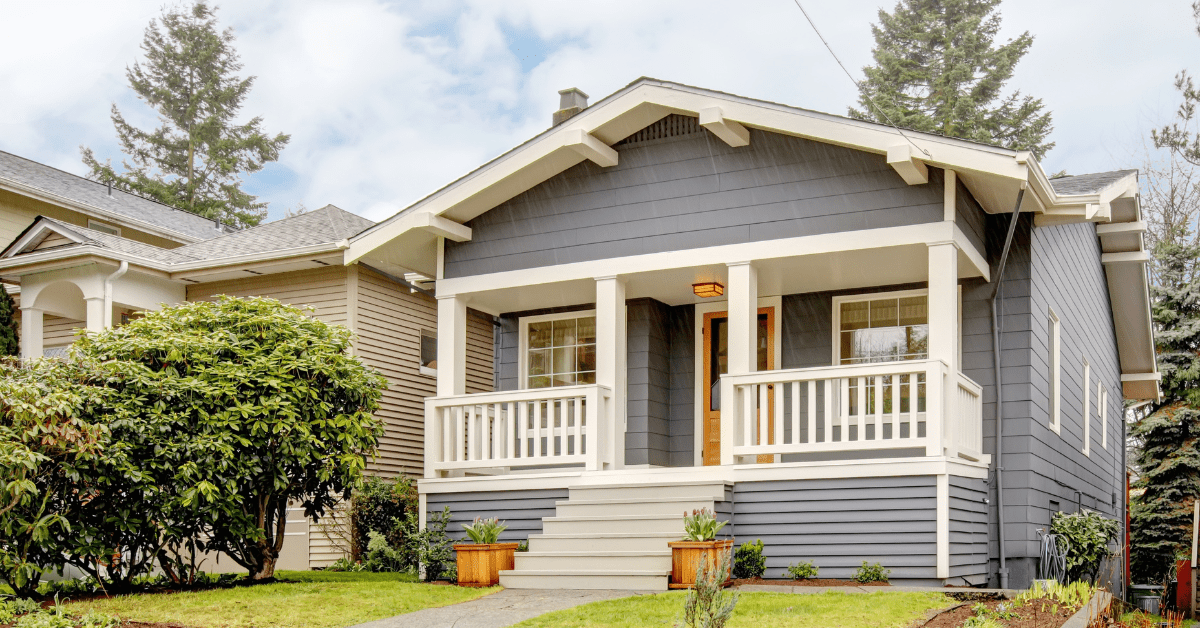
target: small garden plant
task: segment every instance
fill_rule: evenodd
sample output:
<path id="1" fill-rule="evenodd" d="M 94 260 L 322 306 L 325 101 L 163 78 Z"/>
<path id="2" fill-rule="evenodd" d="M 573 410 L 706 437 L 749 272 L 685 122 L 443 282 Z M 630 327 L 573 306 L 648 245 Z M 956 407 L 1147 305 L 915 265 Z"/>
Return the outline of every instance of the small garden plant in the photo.
<path id="1" fill-rule="evenodd" d="M 121 623 L 120 619 L 111 615 L 90 611 L 80 616 L 68 614 L 65 608 L 57 603 L 43 609 L 40 604 L 32 600 L 19 598 L 14 600 L 0 601 L 0 625 L 11 624 L 16 628 L 117 628 Z"/>
<path id="2" fill-rule="evenodd" d="M 715 540 L 717 533 L 728 523 L 717 521 L 714 514 L 708 509 L 693 510 L 691 514 L 684 513 L 685 538 L 689 541 L 710 541 Z"/>
<path id="3" fill-rule="evenodd" d="M 445 532 L 451 516 L 450 510 L 447 506 L 442 513 L 434 513 L 429 516 L 425 529 L 415 534 L 412 538 L 418 560 L 425 570 L 425 580 L 430 582 L 443 579 L 453 581 L 457 579 L 457 568 L 452 543 Z"/>
<path id="4" fill-rule="evenodd" d="M 999 604 L 995 609 L 989 608 L 986 604 L 980 603 L 975 604 L 972 608 L 974 615 L 966 620 L 963 624 L 963 628 L 1003 628 L 1002 621 L 1008 621 L 1020 616 L 1014 609 L 1019 603 L 1014 602 L 1006 604 Z"/>
<path id="5" fill-rule="evenodd" d="M 495 518 L 484 519 L 477 517 L 472 524 L 463 524 L 463 527 L 471 541 L 476 544 L 493 544 L 498 542 L 499 536 L 503 531 L 507 529 L 507 525 Z"/>
<path id="6" fill-rule="evenodd" d="M 743 543 L 735 552 L 732 572 L 734 578 L 742 579 L 751 578 L 761 578 L 765 572 L 765 558 L 763 554 L 764 546 L 763 541 L 759 539 L 753 542 Z"/>
<path id="7" fill-rule="evenodd" d="M 802 580 L 816 578 L 818 574 L 818 567 L 811 561 L 801 561 L 788 567 L 784 574 L 785 577 L 789 577 L 796 580 Z"/>
<path id="8" fill-rule="evenodd" d="M 1081 512 L 1070 514 L 1060 512 L 1053 515 L 1051 526 L 1052 532 L 1067 540 L 1069 547 L 1066 558 L 1066 574 L 1068 582 L 1083 580 L 1094 580 L 1102 561 L 1112 553 L 1107 547 L 1116 537 L 1119 527 L 1117 521 L 1105 518 L 1098 512 L 1083 510 Z"/>
<path id="9" fill-rule="evenodd" d="M 887 582 L 891 570 L 883 568 L 880 563 L 870 565 L 864 560 L 862 564 L 856 571 L 852 579 L 857 582 L 862 583 Z"/>
<path id="10" fill-rule="evenodd" d="M 683 610 L 682 625 L 688 628 L 723 628 L 732 616 L 738 601 L 738 593 L 724 592 L 724 583 L 730 571 L 730 552 L 721 551 L 714 566 L 707 560 L 699 561 L 695 578 L 695 587 L 689 589 Z"/>

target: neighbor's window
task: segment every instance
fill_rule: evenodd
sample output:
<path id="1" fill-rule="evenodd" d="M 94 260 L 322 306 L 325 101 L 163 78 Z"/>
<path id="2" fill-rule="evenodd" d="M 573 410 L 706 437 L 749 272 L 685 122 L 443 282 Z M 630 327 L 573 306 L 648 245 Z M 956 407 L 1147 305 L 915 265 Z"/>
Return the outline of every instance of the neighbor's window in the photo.
<path id="1" fill-rule="evenodd" d="M 1082 452 L 1086 455 L 1090 456 L 1090 427 L 1091 409 L 1090 386 L 1090 364 L 1086 358 L 1083 361 L 1083 388 L 1081 402 L 1081 411 L 1083 434 Z"/>
<path id="2" fill-rule="evenodd" d="M 852 364 L 924 359 L 928 358 L 928 295 L 911 295 L 907 296 L 870 298 L 839 302 L 840 364 Z"/>
<path id="3" fill-rule="evenodd" d="M 1049 358 L 1048 362 L 1049 400 L 1049 413 L 1050 427 L 1055 433 L 1060 433 L 1061 408 L 1060 403 L 1061 394 L 1060 390 L 1061 382 L 1060 343 L 1060 321 L 1053 309 L 1048 311 L 1048 328 L 1049 336 L 1048 340 Z"/>
<path id="4" fill-rule="evenodd" d="M 423 373 L 430 374 L 436 374 L 437 366 L 437 337 L 436 332 L 422 329 L 420 339 L 420 369 Z"/>
<path id="5" fill-rule="evenodd" d="M 543 388 L 596 383 L 596 323 L 594 314 L 589 316 L 532 321 L 527 324 L 526 337 L 526 375 L 528 388 Z"/>
<path id="6" fill-rule="evenodd" d="M 121 228 L 105 223 L 92 220 L 89 219 L 88 224 L 88 228 L 93 230 L 98 231 L 112 235 L 119 236 L 121 235 Z"/>

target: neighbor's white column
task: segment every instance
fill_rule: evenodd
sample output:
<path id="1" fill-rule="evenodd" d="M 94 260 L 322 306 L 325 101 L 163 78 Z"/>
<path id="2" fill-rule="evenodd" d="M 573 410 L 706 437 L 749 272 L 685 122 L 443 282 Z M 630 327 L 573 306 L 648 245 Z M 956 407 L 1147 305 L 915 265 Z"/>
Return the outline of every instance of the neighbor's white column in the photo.
<path id="1" fill-rule="evenodd" d="M 42 311 L 34 308 L 22 308 L 21 339 L 21 354 L 23 358 L 29 359 L 43 356 L 44 329 L 43 324 L 44 316 Z"/>
<path id="2" fill-rule="evenodd" d="M 90 298 L 85 298 L 86 304 L 86 329 L 90 332 L 98 332 L 105 329 L 104 301 L 104 297 L 92 297 Z"/>
<path id="3" fill-rule="evenodd" d="M 599 426 L 605 432 L 611 451 L 604 456 L 616 468 L 623 468 L 625 456 L 625 439 L 627 414 L 625 385 L 626 379 L 627 345 L 627 322 L 625 288 L 625 279 L 616 276 L 596 277 L 596 384 L 609 388 L 612 394 L 607 415 L 609 426 Z"/>
<path id="4" fill-rule="evenodd" d="M 465 377 L 467 310 L 467 298 L 459 295 L 438 295 L 438 300 L 437 397 L 445 397 L 465 394 L 466 381 Z"/>
<path id="5" fill-rule="evenodd" d="M 953 446 L 955 435 L 955 424 L 958 419 L 956 406 L 958 370 L 957 362 L 959 331 L 958 308 L 958 248 L 953 242 L 934 243 L 928 246 L 928 325 L 929 329 L 928 348 L 930 358 L 943 361 L 946 365 L 946 375 L 943 380 L 942 417 L 931 417 L 930 421 L 941 419 L 943 440 L 946 445 L 946 455 L 956 456 Z"/>
<path id="6" fill-rule="evenodd" d="M 757 271 L 750 261 L 728 264 L 728 374 L 745 374 L 757 370 L 757 314 L 758 292 Z M 721 460 L 723 465 L 734 464 L 733 448 L 738 427 L 736 422 L 740 409 L 740 400 L 736 397 L 733 387 L 722 383 L 721 392 Z"/>

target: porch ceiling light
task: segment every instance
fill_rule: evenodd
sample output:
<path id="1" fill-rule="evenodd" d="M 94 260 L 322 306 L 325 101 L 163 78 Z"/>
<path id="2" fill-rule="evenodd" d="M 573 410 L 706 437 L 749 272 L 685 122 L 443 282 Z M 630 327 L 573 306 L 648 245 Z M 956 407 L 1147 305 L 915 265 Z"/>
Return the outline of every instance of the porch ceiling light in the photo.
<path id="1" fill-rule="evenodd" d="M 708 298 L 722 296 L 724 292 L 724 286 L 718 282 L 702 282 L 693 284 L 693 291 L 695 295 L 704 298 Z"/>

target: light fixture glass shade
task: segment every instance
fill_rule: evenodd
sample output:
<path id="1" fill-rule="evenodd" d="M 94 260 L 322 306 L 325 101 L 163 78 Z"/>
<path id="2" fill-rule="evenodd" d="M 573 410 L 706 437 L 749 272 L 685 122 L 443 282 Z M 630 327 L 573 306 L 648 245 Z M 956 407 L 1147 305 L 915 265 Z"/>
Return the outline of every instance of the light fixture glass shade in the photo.
<path id="1" fill-rule="evenodd" d="M 693 291 L 695 295 L 704 298 L 708 298 L 722 296 L 724 292 L 724 286 L 718 282 L 702 282 L 693 284 Z"/>

